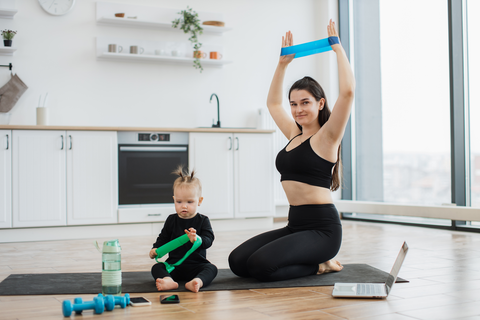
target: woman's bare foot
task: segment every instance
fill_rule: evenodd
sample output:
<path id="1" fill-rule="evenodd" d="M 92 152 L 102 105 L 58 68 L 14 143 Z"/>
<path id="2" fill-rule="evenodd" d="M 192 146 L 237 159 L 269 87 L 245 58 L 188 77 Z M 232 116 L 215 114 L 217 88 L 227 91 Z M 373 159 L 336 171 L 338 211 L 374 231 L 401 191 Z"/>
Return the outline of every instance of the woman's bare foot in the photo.
<path id="1" fill-rule="evenodd" d="M 203 285 L 203 281 L 202 280 L 198 278 L 195 278 L 189 282 L 185 284 L 185 288 L 193 292 L 198 293 L 200 289 Z"/>
<path id="2" fill-rule="evenodd" d="M 159 292 L 160 291 L 166 291 L 176 289 L 178 288 L 178 283 L 173 280 L 173 279 L 169 277 L 162 278 L 164 279 L 158 278 L 156 280 L 156 286 Z"/>
<path id="3" fill-rule="evenodd" d="M 337 272 L 342 270 L 344 268 L 343 267 L 339 261 L 332 259 L 319 265 L 319 269 L 317 273 L 318 274 L 320 274 L 332 272 Z"/>

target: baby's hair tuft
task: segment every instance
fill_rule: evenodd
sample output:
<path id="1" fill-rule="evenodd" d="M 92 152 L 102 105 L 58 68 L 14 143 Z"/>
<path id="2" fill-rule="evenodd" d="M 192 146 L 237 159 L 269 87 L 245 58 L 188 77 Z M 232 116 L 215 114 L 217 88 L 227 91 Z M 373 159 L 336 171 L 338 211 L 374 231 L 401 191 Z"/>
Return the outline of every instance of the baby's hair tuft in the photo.
<path id="1" fill-rule="evenodd" d="M 200 197 L 202 189 L 200 180 L 195 176 L 196 172 L 193 168 L 189 174 L 188 169 L 185 169 L 183 165 L 179 165 L 172 173 L 176 175 L 178 175 L 178 177 L 175 181 L 173 187 L 174 192 L 176 188 L 182 186 L 192 186 L 197 188 Z"/>

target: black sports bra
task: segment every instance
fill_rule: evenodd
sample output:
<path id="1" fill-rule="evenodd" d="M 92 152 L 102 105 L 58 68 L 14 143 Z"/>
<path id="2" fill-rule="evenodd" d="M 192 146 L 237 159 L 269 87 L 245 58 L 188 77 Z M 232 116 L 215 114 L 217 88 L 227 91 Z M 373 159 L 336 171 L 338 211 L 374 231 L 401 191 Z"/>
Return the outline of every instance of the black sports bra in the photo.
<path id="1" fill-rule="evenodd" d="M 330 188 L 332 177 L 332 169 L 336 163 L 333 163 L 318 156 L 312 148 L 310 142 L 310 137 L 298 146 L 295 148 L 287 152 L 286 149 L 293 139 L 299 136 L 297 134 L 278 154 L 276 160 L 276 165 L 277 169 L 281 175 L 281 181 L 291 180 L 292 181 L 296 181 L 319 187 Z"/>

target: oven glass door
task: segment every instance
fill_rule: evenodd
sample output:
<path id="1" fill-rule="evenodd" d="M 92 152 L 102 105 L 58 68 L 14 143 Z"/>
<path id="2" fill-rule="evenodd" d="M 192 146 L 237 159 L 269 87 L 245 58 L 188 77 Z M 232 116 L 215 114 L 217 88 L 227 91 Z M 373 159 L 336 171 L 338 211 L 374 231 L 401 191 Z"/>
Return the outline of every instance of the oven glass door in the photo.
<path id="1" fill-rule="evenodd" d="M 169 204 L 173 203 L 173 183 L 177 176 L 171 173 L 181 164 L 188 169 L 188 147 L 184 145 L 152 146 L 126 145 L 119 145 L 119 204 Z"/>

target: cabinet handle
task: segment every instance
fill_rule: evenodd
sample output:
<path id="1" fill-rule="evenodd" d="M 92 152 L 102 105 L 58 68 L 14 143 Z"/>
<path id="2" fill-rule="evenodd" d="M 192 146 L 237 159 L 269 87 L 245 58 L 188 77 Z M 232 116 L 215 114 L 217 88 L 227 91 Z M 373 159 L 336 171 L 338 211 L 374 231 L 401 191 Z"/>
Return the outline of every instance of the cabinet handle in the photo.
<path id="1" fill-rule="evenodd" d="M 161 214 L 159 213 L 155 214 L 148 214 L 148 216 L 161 216 Z"/>
<path id="2" fill-rule="evenodd" d="M 69 134 L 70 144 L 69 150 L 72 150 L 72 136 L 70 135 Z"/>
<path id="3" fill-rule="evenodd" d="M 237 142 L 237 146 L 235 150 L 239 150 L 239 138 L 237 137 L 235 138 Z"/>
<path id="4" fill-rule="evenodd" d="M 61 139 L 62 143 L 61 150 L 65 149 L 64 148 L 64 137 L 65 136 L 61 135 Z"/>
<path id="5" fill-rule="evenodd" d="M 230 146 L 228 150 L 232 150 L 232 139 L 233 138 L 229 137 Z"/>
<path id="6" fill-rule="evenodd" d="M 6 150 L 10 149 L 9 148 L 9 136 L 7 133 L 6 138 L 6 142 L 7 142 L 6 146 Z"/>

